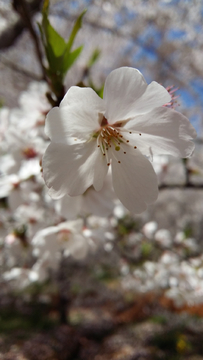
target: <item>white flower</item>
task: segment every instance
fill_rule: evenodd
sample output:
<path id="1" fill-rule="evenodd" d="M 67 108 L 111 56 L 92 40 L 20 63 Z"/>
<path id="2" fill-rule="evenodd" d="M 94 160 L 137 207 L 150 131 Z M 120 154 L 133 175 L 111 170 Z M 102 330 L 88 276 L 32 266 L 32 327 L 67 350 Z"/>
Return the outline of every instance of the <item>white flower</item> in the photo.
<path id="1" fill-rule="evenodd" d="M 6 281 L 10 282 L 10 284 L 14 289 L 21 290 L 25 288 L 35 282 L 38 281 L 38 276 L 37 272 L 31 269 L 22 268 L 18 267 L 13 267 L 11 270 L 7 271 L 3 274 L 3 279 Z"/>
<path id="2" fill-rule="evenodd" d="M 111 184 L 111 180 L 109 176 L 107 176 L 104 182 L 104 186 L 101 190 L 97 192 L 92 186 L 82 195 L 71 197 L 67 195 L 56 201 L 55 206 L 56 210 L 59 214 L 65 218 L 69 219 L 73 219 L 80 215 L 88 215 L 93 214 L 97 216 L 109 216 L 113 211 L 115 205 L 114 201 L 115 197 Z"/>
<path id="3" fill-rule="evenodd" d="M 73 196 L 83 194 L 92 184 L 97 191 L 101 190 L 109 165 L 112 164 L 112 177 L 115 193 L 122 203 L 132 212 L 140 213 L 145 210 L 147 205 L 155 201 L 158 194 L 157 178 L 150 162 L 147 158 L 159 154 L 168 154 L 183 157 L 189 157 L 194 149 L 194 145 L 190 140 L 197 135 L 186 117 L 175 111 L 163 106 L 170 101 L 170 96 L 167 90 L 154 81 L 148 85 L 140 72 L 136 69 L 124 67 L 111 72 L 105 83 L 103 100 L 90 88 L 71 87 L 58 107 L 53 108 L 49 113 L 46 120 L 45 130 L 51 141 L 43 158 L 43 174 L 51 196 L 58 199 L 66 194 Z"/>
<path id="4" fill-rule="evenodd" d="M 91 243 L 87 237 L 83 233 L 83 219 L 76 219 L 78 220 L 63 222 L 56 226 L 52 226 L 41 230 L 36 233 L 31 242 L 33 249 L 33 254 L 39 258 L 43 258 L 43 262 L 44 262 L 48 265 L 46 266 L 54 269 L 58 268 L 57 267 L 63 251 L 65 256 L 71 256 L 78 260 L 83 259 L 87 255 L 88 251 L 91 247 Z"/>
<path id="5" fill-rule="evenodd" d="M 170 231 L 166 229 L 159 229 L 155 234 L 155 236 L 154 237 L 157 242 L 164 247 L 170 247 L 172 244 L 172 240 Z"/>
<path id="6" fill-rule="evenodd" d="M 158 225 L 155 221 L 149 221 L 151 222 L 147 222 L 143 227 L 142 230 L 145 236 L 150 239 L 152 240 L 154 237 L 154 235 L 157 229 Z"/>

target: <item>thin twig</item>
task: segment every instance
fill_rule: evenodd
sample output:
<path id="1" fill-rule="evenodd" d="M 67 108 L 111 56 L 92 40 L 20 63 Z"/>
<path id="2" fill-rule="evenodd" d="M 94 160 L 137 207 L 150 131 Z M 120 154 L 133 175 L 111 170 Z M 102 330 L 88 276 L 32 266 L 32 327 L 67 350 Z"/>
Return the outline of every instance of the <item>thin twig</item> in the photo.
<path id="1" fill-rule="evenodd" d="M 203 184 L 197 184 L 187 183 L 185 184 L 162 184 L 159 186 L 159 190 L 165 190 L 169 189 L 167 190 L 176 189 L 180 189 L 182 190 L 187 189 L 202 190 L 203 188 Z"/>
<path id="2" fill-rule="evenodd" d="M 7 59 L 6 59 L 2 56 L 0 56 L 0 63 L 4 64 L 4 65 L 12 70 L 29 78 L 37 81 L 41 81 L 43 80 L 42 76 L 40 76 L 31 72 L 20 67 L 15 63 Z"/>
<path id="3" fill-rule="evenodd" d="M 40 64 L 43 76 L 43 80 L 45 80 L 46 82 L 47 78 L 45 68 L 43 64 L 43 57 L 40 46 L 39 42 L 38 37 L 34 29 L 27 6 L 26 2 L 23 0 L 13 0 L 13 6 L 16 11 L 20 14 L 22 19 L 25 23 L 25 24 L 28 29 L 33 40 L 36 52 L 36 54 Z"/>

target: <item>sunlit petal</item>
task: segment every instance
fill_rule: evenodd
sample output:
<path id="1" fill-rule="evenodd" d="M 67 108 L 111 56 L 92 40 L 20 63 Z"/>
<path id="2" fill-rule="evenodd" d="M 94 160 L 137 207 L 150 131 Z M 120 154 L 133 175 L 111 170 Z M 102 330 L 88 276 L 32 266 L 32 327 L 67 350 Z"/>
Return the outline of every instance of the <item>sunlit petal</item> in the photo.
<path id="1" fill-rule="evenodd" d="M 83 144 L 70 145 L 52 142 L 48 147 L 44 155 L 42 164 L 43 168 L 43 175 L 46 183 L 49 189 L 50 196 L 54 198 L 59 198 L 67 194 L 73 196 L 83 194 L 92 184 L 98 190 L 102 189 L 104 178 L 108 169 L 106 162 L 95 142 L 91 142 Z"/>
<path id="2" fill-rule="evenodd" d="M 159 107 L 149 113 L 142 115 L 136 117 L 125 125 L 125 129 L 129 130 L 125 135 L 127 139 L 132 140 L 134 146 L 137 146 L 141 152 L 147 156 L 165 154 L 182 157 L 189 157 L 192 153 L 194 149 L 194 144 L 191 140 L 196 137 L 196 132 L 186 117 L 174 110 L 163 107 Z M 130 130 L 136 132 L 136 133 L 129 134 Z"/>
<path id="3" fill-rule="evenodd" d="M 157 83 L 153 82 L 148 86 L 142 74 L 136 69 L 132 68 L 122 67 L 111 72 L 106 79 L 104 90 L 104 100 L 106 107 L 105 117 L 107 118 L 110 124 L 133 117 L 138 114 L 149 112 L 155 107 L 163 105 L 171 100 L 171 98 L 167 90 Z"/>
<path id="4" fill-rule="evenodd" d="M 45 124 L 45 131 L 47 135 L 52 141 L 57 142 L 69 143 L 71 136 L 77 140 L 88 140 L 93 132 L 97 131 L 99 127 L 99 113 L 93 108 L 87 106 L 81 108 L 79 104 L 74 104 L 69 106 L 64 106 L 60 108 L 56 107 L 54 108 L 48 113 Z"/>
<path id="5" fill-rule="evenodd" d="M 135 149 L 127 145 L 123 145 L 121 150 L 117 152 L 111 149 L 112 155 L 112 170 L 113 184 L 116 195 L 127 209 L 134 213 L 141 213 L 146 209 L 147 205 L 153 202 L 157 199 L 158 193 L 157 177 L 150 162 L 142 155 L 138 149 Z"/>

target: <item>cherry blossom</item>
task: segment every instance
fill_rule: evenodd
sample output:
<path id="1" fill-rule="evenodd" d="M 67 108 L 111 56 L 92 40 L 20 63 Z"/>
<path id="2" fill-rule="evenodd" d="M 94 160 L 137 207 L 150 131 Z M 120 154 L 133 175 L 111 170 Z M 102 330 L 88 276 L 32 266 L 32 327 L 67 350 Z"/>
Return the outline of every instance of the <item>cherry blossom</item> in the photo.
<path id="1" fill-rule="evenodd" d="M 87 254 L 90 247 L 90 242 L 83 233 L 83 219 L 76 219 L 78 220 L 64 222 L 59 224 L 58 226 L 52 226 L 38 231 L 33 238 L 31 242 L 34 250 L 33 251 L 34 255 L 42 259 L 46 260 L 47 266 L 51 267 L 56 269 L 58 265 L 60 259 L 62 255 L 62 251 L 64 251 L 64 255 L 67 256 L 72 255 L 76 259 L 80 259 L 84 258 Z"/>
<path id="2" fill-rule="evenodd" d="M 92 184 L 96 191 L 101 190 L 109 167 L 111 164 L 113 186 L 116 194 L 119 199 L 128 210 L 137 213 L 143 212 L 147 206 L 156 200 L 158 195 L 157 177 L 149 159 L 153 161 L 153 155 L 171 155 L 181 157 L 189 157 L 193 153 L 194 145 L 190 140 L 196 136 L 196 132 L 186 117 L 172 109 L 163 106 L 171 101 L 170 95 L 166 89 L 154 81 L 148 85 L 139 70 L 132 68 L 125 67 L 114 70 L 110 73 L 105 81 L 103 100 L 90 88 L 71 87 L 66 94 L 59 107 L 52 108 L 46 119 L 45 130 L 51 141 L 43 157 L 43 175 L 51 197 L 60 198 L 67 194 L 71 196 L 82 195 Z"/>
<path id="3" fill-rule="evenodd" d="M 86 192 L 82 195 L 71 197 L 67 195 L 55 201 L 55 208 L 57 212 L 63 217 L 68 219 L 72 219 L 77 218 L 79 214 L 85 216 L 92 214 L 99 216 L 109 216 L 113 211 L 115 204 L 114 199 L 115 201 L 115 195 L 112 188 L 111 174 L 109 173 L 105 179 L 103 188 L 99 191 L 94 191 L 96 190 L 92 186 L 86 190 Z"/>

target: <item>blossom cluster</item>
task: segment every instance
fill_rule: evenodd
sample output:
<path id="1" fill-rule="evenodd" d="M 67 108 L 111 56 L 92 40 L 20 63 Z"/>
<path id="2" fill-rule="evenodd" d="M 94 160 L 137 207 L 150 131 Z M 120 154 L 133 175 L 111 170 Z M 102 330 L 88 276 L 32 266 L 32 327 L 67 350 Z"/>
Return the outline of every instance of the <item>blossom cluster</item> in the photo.
<path id="1" fill-rule="evenodd" d="M 171 97 L 167 90 L 155 82 L 148 85 L 139 70 L 128 68 L 120 68 L 112 72 L 107 78 L 104 89 L 104 99 L 99 98 L 90 88 L 71 87 L 59 106 L 51 109 L 46 97 L 47 86 L 43 83 L 32 82 L 27 91 L 22 93 L 19 99 L 19 107 L 14 109 L 0 108 L 0 135 L 1 139 L 0 156 L 1 171 L 0 176 L 0 249 L 1 281 L 18 290 L 36 282 L 43 282 L 49 276 L 50 270 L 57 271 L 62 259 L 72 257 L 78 261 L 102 247 L 107 253 L 112 250 L 119 238 L 118 229 L 119 219 L 124 218 L 130 211 L 139 213 L 145 210 L 147 205 L 156 200 L 158 191 L 157 173 L 160 181 L 163 177 L 168 165 L 168 155 L 188 157 L 193 153 L 194 145 L 191 139 L 195 137 L 195 130 L 184 116 L 168 107 Z M 156 265 L 149 262 L 135 274 L 134 284 L 138 284 L 141 292 L 151 290 L 141 280 L 147 276 L 151 284 L 150 276 L 145 269 L 153 268 L 153 274 L 158 273 L 157 278 L 162 277 L 162 258 Z M 164 237 L 156 231 L 155 240 Z M 135 235 L 141 238 L 146 229 Z M 133 234 L 129 234 L 128 241 L 132 241 Z M 168 270 L 167 278 L 172 276 Z M 124 267 L 120 263 L 121 273 Z M 130 275 L 126 271 L 126 280 Z M 159 153 L 165 156 L 159 158 Z M 127 286 L 132 279 L 126 282 Z"/>
<path id="2" fill-rule="evenodd" d="M 1 122 L 0 134 L 1 138 L 0 159 L 1 168 L 0 179 L 0 247 L 1 279 L 18 288 L 23 288 L 33 282 L 46 280 L 50 269 L 57 270 L 62 257 L 72 256 L 79 260 L 85 257 L 87 253 L 93 251 L 104 242 L 109 225 L 107 218 L 113 211 L 115 204 L 115 198 L 110 181 L 110 177 L 106 178 L 103 189 L 97 193 L 91 186 L 83 195 L 72 198 L 67 195 L 56 201 L 52 200 L 48 194 L 42 175 L 41 162 L 43 154 L 49 143 L 49 139 L 44 132 L 45 117 L 50 108 L 45 94 L 47 90 L 46 83 L 32 82 L 27 91 L 22 93 L 19 99 L 19 107 L 12 109 L 4 107 L 0 110 Z M 88 225 L 87 218 L 91 215 L 105 217 L 106 221 L 102 222 L 102 231 L 98 229 L 98 225 Z"/>
<path id="3" fill-rule="evenodd" d="M 128 241 L 129 245 L 135 249 L 141 249 L 148 244 L 150 244 L 149 253 L 155 251 L 158 256 L 156 260 L 148 258 L 141 265 L 130 270 L 126 263 L 121 266 L 121 272 L 124 276 L 122 282 L 123 289 L 126 291 L 132 290 L 136 293 L 156 292 L 163 293 L 165 298 L 172 301 L 173 305 L 178 309 L 186 306 L 193 306 L 202 304 L 203 286 L 203 257 L 198 242 L 192 237 L 186 235 L 183 231 L 178 231 L 173 237 L 169 230 L 163 229 L 159 229 L 156 222 L 152 221 L 145 224 L 140 234 L 133 232 L 129 236 Z"/>

